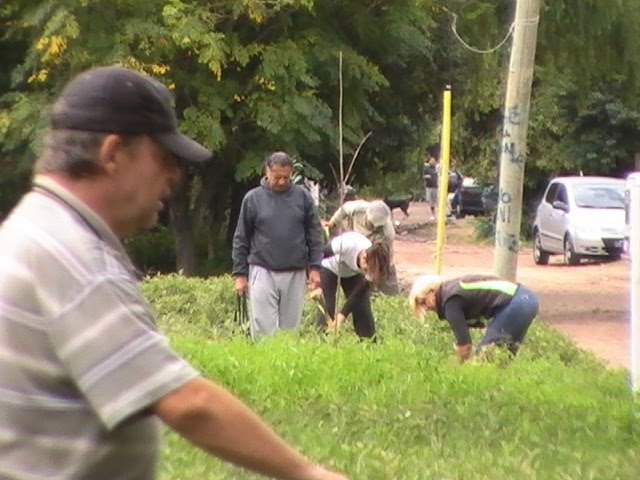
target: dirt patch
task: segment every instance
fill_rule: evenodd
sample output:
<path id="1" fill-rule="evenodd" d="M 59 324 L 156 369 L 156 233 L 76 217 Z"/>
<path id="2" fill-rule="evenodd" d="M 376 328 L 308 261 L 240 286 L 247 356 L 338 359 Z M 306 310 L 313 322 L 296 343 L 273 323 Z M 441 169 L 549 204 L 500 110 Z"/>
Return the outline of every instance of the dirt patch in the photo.
<path id="1" fill-rule="evenodd" d="M 536 292 L 540 300 L 539 320 L 546 322 L 570 338 L 579 346 L 593 352 L 611 366 L 630 368 L 629 324 L 629 264 L 625 259 L 613 262 L 584 262 L 577 266 L 564 266 L 561 256 L 552 257 L 549 266 L 537 266 L 533 261 L 530 247 L 524 246 L 518 256 L 518 280 Z M 435 272 L 435 224 L 426 222 L 427 210 L 424 203 L 412 202 L 408 219 L 400 212 L 393 212 L 398 234 L 395 244 L 395 256 L 400 282 L 407 289 L 417 275 Z M 493 264 L 493 244 L 478 244 L 474 239 L 473 218 L 462 219 L 446 224 L 445 245 L 443 252 L 443 276 L 453 276 L 468 273 L 491 272 Z"/>

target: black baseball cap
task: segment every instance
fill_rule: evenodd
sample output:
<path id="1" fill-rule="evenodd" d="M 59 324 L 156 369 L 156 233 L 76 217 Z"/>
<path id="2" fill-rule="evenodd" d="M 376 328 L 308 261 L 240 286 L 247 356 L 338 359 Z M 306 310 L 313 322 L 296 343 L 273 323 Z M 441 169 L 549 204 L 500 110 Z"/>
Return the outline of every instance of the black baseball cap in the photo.
<path id="1" fill-rule="evenodd" d="M 52 129 L 66 129 L 84 131 L 138 135 L 148 135 L 177 157 L 191 162 L 205 162 L 213 156 L 211 151 L 178 131 L 176 115 L 172 103 L 172 94 L 161 82 L 134 70 L 118 66 L 92 68 L 81 73 L 67 84 L 50 111 L 50 123 Z"/>

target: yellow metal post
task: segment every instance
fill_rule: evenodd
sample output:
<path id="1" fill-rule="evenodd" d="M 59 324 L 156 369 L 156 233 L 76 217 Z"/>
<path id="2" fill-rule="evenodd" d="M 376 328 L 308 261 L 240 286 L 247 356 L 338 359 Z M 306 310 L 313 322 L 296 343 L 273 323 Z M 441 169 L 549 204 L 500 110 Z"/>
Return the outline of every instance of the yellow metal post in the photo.
<path id="1" fill-rule="evenodd" d="M 451 122 L 451 86 L 447 85 L 443 94 L 443 110 L 440 159 L 440 169 L 438 177 L 438 198 L 437 221 L 436 246 L 436 252 L 435 273 L 439 275 L 442 273 L 442 257 L 444 242 L 446 208 L 448 189 L 448 185 L 450 154 Z"/>

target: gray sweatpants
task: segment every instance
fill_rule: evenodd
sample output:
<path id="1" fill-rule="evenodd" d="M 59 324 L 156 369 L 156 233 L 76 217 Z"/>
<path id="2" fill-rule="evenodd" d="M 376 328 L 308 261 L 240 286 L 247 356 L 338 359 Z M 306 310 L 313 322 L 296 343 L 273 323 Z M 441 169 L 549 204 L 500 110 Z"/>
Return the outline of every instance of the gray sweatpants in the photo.
<path id="1" fill-rule="evenodd" d="M 279 329 L 294 329 L 299 325 L 302 314 L 306 284 L 306 270 L 284 271 L 273 271 L 257 265 L 250 265 L 248 282 L 249 314 L 251 335 L 254 340 L 264 336 L 271 336 Z"/>

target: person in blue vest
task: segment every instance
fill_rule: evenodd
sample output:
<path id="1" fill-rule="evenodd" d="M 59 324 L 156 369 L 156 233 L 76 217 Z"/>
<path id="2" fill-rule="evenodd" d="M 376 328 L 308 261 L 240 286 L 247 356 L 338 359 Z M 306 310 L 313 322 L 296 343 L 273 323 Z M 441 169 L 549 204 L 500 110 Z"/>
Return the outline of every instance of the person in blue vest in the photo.
<path id="1" fill-rule="evenodd" d="M 515 355 L 539 309 L 539 303 L 535 294 L 524 285 L 489 275 L 480 275 L 474 274 L 446 280 L 436 275 L 426 275 L 418 277 L 414 283 L 408 300 L 416 317 L 426 310 L 435 312 L 439 319 L 448 321 L 455 338 L 455 346 L 458 359 L 463 362 L 470 358 L 472 351 L 472 342 L 469 328 L 486 328 L 486 331 L 476 347 L 476 355 L 485 347 L 492 344 L 505 347 Z"/>

